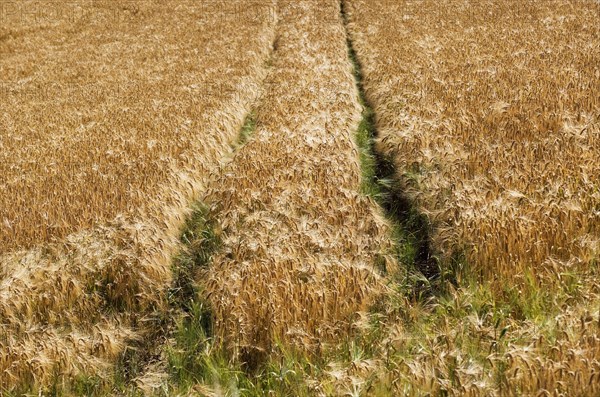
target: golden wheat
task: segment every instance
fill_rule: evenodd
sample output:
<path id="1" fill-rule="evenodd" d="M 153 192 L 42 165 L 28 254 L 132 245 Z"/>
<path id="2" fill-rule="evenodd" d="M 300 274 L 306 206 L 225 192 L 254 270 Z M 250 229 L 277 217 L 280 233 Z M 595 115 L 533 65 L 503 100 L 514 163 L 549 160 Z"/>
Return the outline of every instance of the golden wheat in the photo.
<path id="1" fill-rule="evenodd" d="M 363 70 L 365 91 L 377 114 L 378 150 L 393 157 L 405 188 L 434 226 L 434 245 L 445 261 L 464 251 L 480 285 L 464 285 L 424 308 L 388 288 L 375 266 L 396 267 L 388 224 L 372 201 L 361 195 L 360 155 L 353 136 L 362 114 L 347 47 L 347 37 L 338 0 L 262 1 L 105 1 L 62 3 L 26 0 L 0 4 L 0 383 L 0 393 L 71 380 L 80 375 L 99 375 L 106 381 L 128 345 L 153 337 L 153 325 L 167 316 L 166 291 L 171 283 L 171 260 L 178 247 L 177 235 L 195 197 L 210 204 L 222 245 L 197 277 L 215 314 L 215 341 L 250 367 L 277 351 L 280 343 L 329 360 L 322 372 L 311 367 L 305 381 L 314 395 L 595 395 L 600 393 L 600 311 L 596 269 L 600 245 L 600 141 L 600 5 L 591 1 L 472 1 L 346 0 L 348 27 Z M 169 382 L 165 362 L 153 362 L 134 382 L 148 394 Z M 523 314 L 522 295 L 538 299 L 556 298 L 547 305 L 560 315 Z M 235 143 L 237 133 L 250 109 L 256 111 L 256 129 L 245 147 Z M 196 385 L 199 394 L 221 393 L 208 385 Z M 374 302 L 381 311 L 367 313 Z"/>
<path id="2" fill-rule="evenodd" d="M 91 2 L 87 3 L 19 2 L 3 3 L 0 39 L 0 76 L 2 83 L 0 130 L 0 326 L 0 390 L 8 389 L 19 384 L 42 387 L 57 377 L 104 373 L 127 344 L 140 338 L 163 309 L 171 278 L 170 267 L 180 228 L 193 198 L 197 197 L 225 154 L 229 153 L 252 102 L 257 98 L 273 39 L 273 20 L 267 7 L 251 18 L 240 19 L 236 2 L 211 2 L 211 9 L 202 9 L 195 1 L 152 2 Z"/>
<path id="3" fill-rule="evenodd" d="M 492 289 L 488 304 L 503 304 L 507 306 L 474 309 L 468 288 L 459 289 L 452 297 L 456 312 L 465 313 L 464 319 L 442 315 L 408 339 L 403 322 L 390 321 L 378 357 L 397 355 L 391 363 L 376 365 L 362 378 L 376 379 L 391 390 L 408 395 L 449 393 L 459 395 L 597 395 L 599 369 L 597 263 L 600 245 L 599 179 L 600 129 L 600 10 L 597 3 L 582 1 L 420 1 L 348 0 L 349 27 L 363 70 L 366 93 L 378 116 L 378 150 L 394 157 L 399 179 L 435 228 L 434 245 L 446 260 L 464 250 L 472 275 L 463 275 L 463 279 L 482 282 L 481 290 Z M 509 294 L 534 297 L 542 291 L 551 298 L 554 290 L 557 301 L 545 303 L 561 313 L 555 319 L 524 315 Z M 502 340 L 493 316 L 505 317 L 501 312 L 507 309 Z M 347 383 L 353 372 L 347 368 L 337 376 Z"/>
<path id="4" fill-rule="evenodd" d="M 360 195 L 361 172 L 353 136 L 361 116 L 351 65 L 348 59 L 345 34 L 338 1 L 318 1 L 282 2 L 278 7 L 278 39 L 271 72 L 267 78 L 267 88 L 257 109 L 257 127 L 250 142 L 239 151 L 214 185 L 207 198 L 221 227 L 223 246 L 202 279 L 216 316 L 215 333 L 233 353 L 251 365 L 272 352 L 278 342 L 287 343 L 311 352 L 318 352 L 323 345 L 351 329 L 357 312 L 364 311 L 383 290 L 384 286 L 375 270 L 376 259 L 392 261 L 388 227 L 372 202 Z"/>
<path id="5" fill-rule="evenodd" d="M 480 1 L 420 2 L 358 2 L 351 2 L 356 12 L 353 22 L 359 54 L 364 61 L 366 87 L 371 100 L 376 104 L 380 130 L 379 147 L 395 156 L 397 165 L 414 197 L 436 226 L 438 247 L 448 256 L 464 247 L 474 271 L 487 278 L 502 275 L 521 278 L 527 269 L 540 279 L 552 268 L 588 267 L 597 257 L 600 219 L 599 206 L 600 166 L 597 160 L 599 152 L 600 78 L 600 18 L 597 6 L 592 3 L 563 1 L 525 2 Z M 379 26 L 384 18 L 389 29 Z"/>

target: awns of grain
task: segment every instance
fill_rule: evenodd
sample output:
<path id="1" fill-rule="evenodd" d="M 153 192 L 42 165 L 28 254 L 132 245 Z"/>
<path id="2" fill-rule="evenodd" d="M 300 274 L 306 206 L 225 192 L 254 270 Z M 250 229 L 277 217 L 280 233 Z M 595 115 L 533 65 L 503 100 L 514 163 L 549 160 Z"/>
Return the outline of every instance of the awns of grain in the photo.
<path id="1" fill-rule="evenodd" d="M 115 2 L 90 2 L 92 15 L 114 15 L 126 10 L 127 19 L 89 19 L 83 22 L 10 21 L 0 29 L 0 75 L 11 87 L 2 98 L 1 130 L 15 139 L 1 139 L 0 183 L 10 195 L 0 197 L 1 247 L 0 318 L 0 380 L 4 389 L 20 385 L 39 387 L 80 373 L 106 376 L 127 345 L 148 335 L 144 326 L 160 317 L 171 276 L 169 265 L 188 201 L 206 186 L 222 231 L 223 247 L 201 280 L 216 314 L 216 337 L 248 366 L 260 362 L 281 341 L 318 353 L 325 344 L 346 340 L 340 336 L 358 326 L 377 333 L 370 345 L 347 344 L 348 351 L 311 375 L 318 390 L 334 383 L 337 394 L 416 394 L 588 395 L 598 393 L 598 294 L 595 270 L 599 250 L 598 223 L 598 31 L 598 9 L 592 2 L 406 1 L 347 0 L 352 36 L 363 67 L 366 92 L 377 111 L 380 135 L 379 150 L 395 156 L 407 188 L 437 228 L 436 245 L 446 259 L 464 249 L 478 285 L 458 290 L 425 310 L 417 304 L 397 308 L 373 328 L 362 313 L 385 289 L 373 261 L 391 260 L 388 228 L 370 201 L 359 195 L 360 172 L 352 136 L 360 115 L 338 4 L 332 2 L 281 2 L 264 8 L 264 23 L 235 18 L 240 3 L 210 2 L 218 12 L 197 7 L 198 2 L 142 2 L 132 9 Z M 231 144 L 256 92 L 273 35 L 273 9 L 280 17 L 276 57 L 259 110 L 255 135 L 214 181 L 206 182 Z M 31 97 L 40 83 L 48 95 Z"/>
<path id="2" fill-rule="evenodd" d="M 365 91 L 376 112 L 379 132 L 378 150 L 393 156 L 405 187 L 435 227 L 434 245 L 447 265 L 464 253 L 460 276 L 462 287 L 434 306 L 437 314 L 418 322 L 418 333 L 396 326 L 386 342 L 394 346 L 386 371 L 380 370 L 382 387 L 408 394 L 439 393 L 482 395 L 593 395 L 598 393 L 597 370 L 599 361 L 597 265 L 600 246 L 599 220 L 600 155 L 600 66 L 600 14 L 596 3 L 576 1 L 510 2 L 492 0 L 435 2 L 348 0 L 347 5 L 350 22 L 348 26 L 363 70 Z"/>
<path id="3" fill-rule="evenodd" d="M 203 12 L 195 2 L 167 2 L 147 1 L 137 4 L 133 13 L 117 2 L 83 3 L 86 18 L 25 18 L 22 13 L 3 14 L 3 28 L 11 31 L 0 43 L 0 75 L 5 89 L 0 99 L 0 186 L 0 298 L 0 391 L 41 389 L 65 379 L 96 375 L 110 383 L 114 362 L 123 354 L 125 346 L 142 339 L 165 314 L 166 293 L 171 281 L 171 261 L 191 199 L 196 197 L 233 143 L 245 116 L 257 96 L 273 40 L 274 26 L 267 7 L 260 23 L 234 19 L 238 4 L 231 2 L 213 3 L 218 12 Z M 51 7 L 52 16 L 67 15 L 72 4 L 23 2 L 19 7 Z"/>
<path id="4" fill-rule="evenodd" d="M 597 254 L 598 231 L 599 165 L 596 159 L 600 149 L 598 114 L 600 110 L 598 59 L 600 55 L 597 39 L 600 30 L 595 7 L 576 2 L 524 2 L 517 7 L 498 1 L 451 1 L 443 6 L 427 1 L 416 3 L 404 2 L 378 7 L 376 3 L 350 2 L 359 10 L 352 27 L 357 31 L 356 44 L 364 64 L 367 92 L 377 107 L 381 151 L 394 154 L 407 186 L 437 227 L 437 245 L 448 258 L 459 249 L 466 249 L 471 270 L 485 278 L 500 274 L 517 275 L 530 268 L 541 279 L 555 261 L 565 268 L 581 265 L 585 268 Z M 383 29 L 378 21 L 391 17 L 392 29 Z M 486 12 L 496 17 L 487 20 Z"/>
<path id="5" fill-rule="evenodd" d="M 258 106 L 256 130 L 251 139 L 236 156 L 210 190 L 206 201 L 213 203 L 212 212 L 222 228 L 222 247 L 201 279 L 215 315 L 215 335 L 228 350 L 250 368 L 257 365 L 274 351 L 279 342 L 313 354 L 353 329 L 359 312 L 364 312 L 386 288 L 376 270 L 375 260 L 387 260 L 391 269 L 394 263 L 388 225 L 372 201 L 360 194 L 361 174 L 354 134 L 361 115 L 338 2 L 331 0 L 317 3 L 313 1 L 279 4 L 278 39 L 266 92 Z"/>

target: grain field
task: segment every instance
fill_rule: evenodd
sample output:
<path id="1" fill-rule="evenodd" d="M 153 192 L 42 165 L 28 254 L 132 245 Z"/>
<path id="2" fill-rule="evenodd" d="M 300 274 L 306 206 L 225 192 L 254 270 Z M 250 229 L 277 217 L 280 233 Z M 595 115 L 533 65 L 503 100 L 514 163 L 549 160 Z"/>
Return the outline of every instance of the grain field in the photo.
<path id="1" fill-rule="evenodd" d="M 394 161 L 399 184 L 427 219 L 442 268 L 452 266 L 459 285 L 428 308 L 417 305 L 385 323 L 388 348 L 381 347 L 378 357 L 388 357 L 385 368 L 372 369 L 367 377 L 380 376 L 373 387 L 380 393 L 474 395 L 594 395 L 598 393 L 597 370 L 600 357 L 598 327 L 598 282 L 600 170 L 597 159 L 600 152 L 600 11 L 597 2 L 585 1 L 397 1 L 345 0 L 349 31 L 362 71 L 366 97 L 377 113 L 377 150 Z"/>
<path id="2" fill-rule="evenodd" d="M 3 4 L 0 38 L 0 110 L 0 379 L 3 390 L 18 385 L 43 386 L 58 379 L 74 379 L 80 375 L 104 373 L 122 356 L 125 346 L 137 341 L 164 316 L 166 293 L 171 281 L 171 259 L 191 200 L 197 197 L 224 156 L 230 153 L 244 119 L 259 94 L 273 40 L 273 19 L 268 8 L 240 21 L 236 2 L 212 2 L 209 10 L 192 1 L 89 2 L 73 3 L 23 1 Z"/>
<path id="3" fill-rule="evenodd" d="M 104 0 L 61 2 L 48 0 L 0 1 L 0 395 L 391 396 L 587 396 L 600 394 L 600 161 L 600 4 L 595 0 Z"/>
<path id="4" fill-rule="evenodd" d="M 453 1 L 442 4 L 430 1 L 350 1 L 352 16 L 351 29 L 363 67 L 368 98 L 374 103 L 378 119 L 380 150 L 393 157 L 401 178 L 417 203 L 427 214 L 436 232 L 434 240 L 445 259 L 464 251 L 472 272 L 482 279 L 497 278 L 502 280 L 531 276 L 538 280 L 554 278 L 567 269 L 587 269 L 597 261 L 599 238 L 600 167 L 597 159 L 600 152 L 600 61 L 600 14 L 596 3 L 581 1 L 508 2 L 502 1 Z"/>
<path id="5" fill-rule="evenodd" d="M 345 33 L 337 0 L 323 2 L 306 1 L 278 3 L 278 38 L 271 71 L 266 81 L 266 91 L 257 109 L 257 126 L 252 137 L 213 186 L 208 197 L 221 230 L 223 245 L 204 276 L 203 284 L 216 317 L 215 332 L 234 353 L 247 361 L 258 361 L 271 353 L 278 343 L 285 343 L 313 352 L 351 330 L 359 313 L 365 311 L 386 288 L 376 264 L 394 265 L 388 226 L 373 202 L 360 194 L 361 176 L 358 148 L 354 142 L 354 134 L 361 117 L 351 64 L 348 60 Z"/>

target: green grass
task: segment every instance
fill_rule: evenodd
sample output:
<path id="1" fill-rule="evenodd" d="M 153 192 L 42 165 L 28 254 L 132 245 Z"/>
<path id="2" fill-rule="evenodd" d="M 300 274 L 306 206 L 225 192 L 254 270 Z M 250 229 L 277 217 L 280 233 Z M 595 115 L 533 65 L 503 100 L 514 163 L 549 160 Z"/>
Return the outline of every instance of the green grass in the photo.
<path id="1" fill-rule="evenodd" d="M 169 369 L 169 374 L 174 382 L 183 388 L 187 388 L 202 380 L 207 377 L 208 367 L 206 361 L 210 356 L 211 338 L 211 312 L 203 302 L 193 301 L 186 303 L 188 312 L 178 320 L 173 333 L 174 339 L 174 345 L 167 347 L 167 353 Z"/>
<path id="2" fill-rule="evenodd" d="M 376 114 L 367 97 L 363 82 L 362 68 L 349 35 L 347 39 L 348 56 L 353 66 L 353 73 L 359 96 L 359 101 L 363 109 L 362 117 L 355 134 L 355 141 L 359 149 L 362 180 L 360 192 L 373 199 L 383 210 L 392 228 L 392 238 L 395 243 L 395 256 L 403 267 L 398 274 L 388 275 L 408 293 L 425 298 L 435 291 L 442 290 L 443 284 L 448 281 L 455 282 L 456 277 L 451 266 L 442 269 L 437 258 L 433 253 L 430 247 L 429 235 L 431 234 L 431 226 L 426 216 L 419 212 L 416 204 L 404 193 L 403 182 L 395 166 L 394 160 L 388 154 L 378 151 L 375 142 L 378 135 Z M 348 22 L 343 1 L 341 10 L 343 21 Z"/>
<path id="3" fill-rule="evenodd" d="M 174 282 L 169 294 L 169 300 L 173 313 L 178 313 L 172 333 L 173 344 L 165 346 L 170 378 L 169 388 L 171 392 L 180 391 L 186 392 L 196 384 L 224 383 L 228 385 L 235 379 L 234 385 L 239 383 L 239 377 L 243 372 L 233 363 L 227 362 L 225 353 L 218 347 L 213 338 L 213 317 L 209 303 L 202 298 L 201 285 L 196 282 L 198 270 L 207 269 L 213 256 L 221 246 L 220 234 L 217 230 L 216 220 L 211 216 L 209 206 L 203 203 L 197 203 L 182 232 L 181 238 L 184 248 L 176 258 L 173 266 Z M 234 150 L 238 150 L 247 143 L 256 128 L 256 114 L 252 111 L 246 117 L 235 142 L 232 146 Z"/>
<path id="4" fill-rule="evenodd" d="M 209 207 L 202 203 L 195 203 L 192 214 L 188 219 L 181 235 L 180 239 L 183 244 L 184 248 L 175 259 L 172 269 L 174 278 L 174 282 L 169 291 L 169 301 L 172 307 L 182 309 L 186 311 L 190 310 L 199 292 L 195 280 L 198 270 L 208 267 L 212 256 L 221 244 L 219 236 L 215 229 L 214 222 L 209 213 Z"/>
<path id="5" fill-rule="evenodd" d="M 253 111 L 248 113 L 240 130 L 236 142 L 232 146 L 233 150 L 238 150 L 246 144 L 256 129 L 257 121 L 255 112 Z"/>

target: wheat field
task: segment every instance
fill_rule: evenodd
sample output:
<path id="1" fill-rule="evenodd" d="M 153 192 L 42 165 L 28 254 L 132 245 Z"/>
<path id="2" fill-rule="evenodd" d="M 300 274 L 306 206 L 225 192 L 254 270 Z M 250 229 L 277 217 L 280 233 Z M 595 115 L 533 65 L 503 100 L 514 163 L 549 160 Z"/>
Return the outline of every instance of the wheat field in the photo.
<path id="1" fill-rule="evenodd" d="M 3 385 L 26 383 L 46 385 L 55 378 L 108 370 L 129 343 L 143 337 L 145 328 L 164 310 L 165 291 L 171 284 L 171 257 L 190 204 L 231 149 L 247 112 L 258 95 L 273 41 L 273 20 L 265 8 L 258 21 L 248 18 L 244 24 L 198 8 L 196 2 L 105 2 L 83 3 L 31 2 L 18 3 L 19 9 L 4 10 L 0 46 L 0 80 L 2 84 L 0 131 L 0 220 L 0 349 L 0 380 Z M 236 3 L 214 3 L 228 15 L 235 16 Z"/>
<path id="2" fill-rule="evenodd" d="M 0 2 L 0 395 L 307 396 L 591 396 L 600 393 L 600 297 L 598 265 L 600 245 L 600 5 L 594 0 L 451 0 L 444 2 L 429 0 L 111 0 L 64 2 L 24 0 Z M 424 255 L 430 267 L 420 273 L 418 259 Z"/>
<path id="3" fill-rule="evenodd" d="M 165 206 L 177 204 L 182 191 L 195 189 L 216 165 L 236 135 L 250 100 L 257 90 L 270 39 L 271 18 L 265 15 L 260 24 L 250 20 L 233 33 L 227 27 L 237 21 L 206 12 L 189 1 L 166 2 L 142 1 L 137 3 L 92 2 L 81 17 L 70 4 L 25 2 L 20 12 L 9 13 L 3 23 L 2 58 L 2 128 L 3 134 L 1 168 L 3 193 L 0 208 L 2 252 L 31 247 L 44 242 L 55 241 L 99 223 L 113 220 L 117 215 L 156 218 Z M 42 11 L 63 16 L 56 21 Z M 222 3 L 234 15 L 235 5 Z"/>
<path id="4" fill-rule="evenodd" d="M 588 268 L 598 259 L 600 166 L 598 162 L 600 121 L 600 49 L 597 38 L 600 33 L 598 7 L 591 2 L 547 1 L 542 2 L 450 1 L 443 5 L 433 2 L 356 2 L 356 47 L 363 64 L 368 97 L 376 104 L 381 150 L 393 156 L 411 194 L 427 214 L 436 232 L 434 241 L 446 259 L 461 250 L 466 251 L 473 272 L 484 277 L 523 277 L 527 270 L 537 279 L 556 276 L 565 269 Z M 377 23 L 385 18 L 386 29 Z"/>
<path id="5" fill-rule="evenodd" d="M 351 66 L 347 56 L 343 23 L 339 13 L 339 3 L 331 0 L 318 2 L 284 3 L 277 8 L 279 36 L 264 94 L 256 110 L 256 129 L 247 145 L 238 153 L 209 191 L 206 201 L 214 203 L 214 212 L 223 236 L 223 246 L 204 275 L 207 295 L 215 311 L 217 335 L 244 357 L 271 353 L 276 340 L 314 351 L 352 328 L 356 313 L 365 310 L 383 291 L 385 286 L 376 270 L 376 261 L 388 261 L 390 268 L 394 266 L 389 228 L 375 203 L 360 195 L 361 174 L 353 132 L 361 117 Z"/>
<path id="6" fill-rule="evenodd" d="M 399 183 L 428 219 L 441 268 L 455 265 L 460 288 L 451 293 L 452 302 L 438 302 L 434 310 L 444 315 L 429 317 L 437 329 L 424 322 L 415 342 L 406 336 L 405 325 L 391 324 L 389 343 L 397 344 L 398 351 L 417 344 L 425 350 L 401 359 L 382 383 L 391 390 L 417 395 L 422 392 L 474 395 L 592 395 L 598 394 L 597 370 L 599 357 L 597 266 L 600 246 L 599 221 L 600 168 L 598 164 L 600 123 L 600 8 L 596 2 L 576 1 L 511 2 L 503 1 L 382 1 L 352 0 L 346 2 L 350 21 L 348 27 L 363 71 L 365 92 L 377 115 L 377 149 L 394 160 Z"/>

